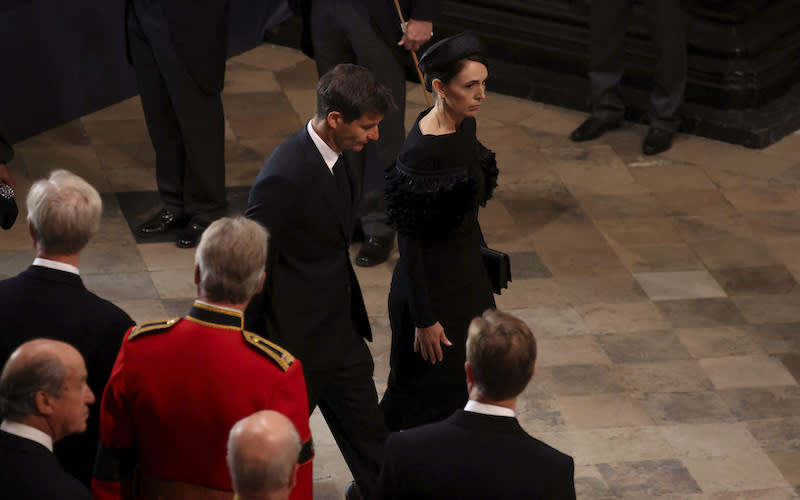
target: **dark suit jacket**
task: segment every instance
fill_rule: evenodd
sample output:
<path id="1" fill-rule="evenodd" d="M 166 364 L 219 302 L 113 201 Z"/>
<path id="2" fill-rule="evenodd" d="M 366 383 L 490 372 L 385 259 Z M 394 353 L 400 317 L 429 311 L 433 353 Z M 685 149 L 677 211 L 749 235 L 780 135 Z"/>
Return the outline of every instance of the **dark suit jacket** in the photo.
<path id="1" fill-rule="evenodd" d="M 435 499 L 484 500 L 488 499 L 565 500 L 575 499 L 574 478 L 574 463 L 571 457 L 528 435 L 515 418 L 492 416 L 459 410 L 444 421 L 390 435 L 385 449 L 384 464 L 380 475 L 377 499 Z"/>
<path id="2" fill-rule="evenodd" d="M 334 368 L 365 361 L 352 359 L 353 342 L 362 342 L 353 332 L 371 341 L 371 331 L 361 291 L 348 254 L 355 220 L 354 211 L 345 210 L 334 178 L 304 127 L 275 149 L 258 175 L 250 191 L 246 215 L 267 227 L 270 233 L 266 283 L 263 291 L 252 300 L 247 312 L 248 328 L 273 340 L 300 358 L 307 372 Z M 351 169 L 349 179 L 352 207 L 358 198 Z"/>
<path id="3" fill-rule="evenodd" d="M 159 0 L 171 34 L 174 47 L 178 55 L 188 68 L 190 73 L 201 88 L 209 94 L 219 92 L 223 89 L 227 44 L 229 0 Z M 128 9 L 132 8 L 131 0 L 127 0 L 126 5 Z"/>
<path id="4" fill-rule="evenodd" d="M 92 500 L 89 492 L 82 484 L 63 470 L 55 456 L 47 448 L 36 442 L 0 430 L 0 500 L 16 500 L 20 499 L 33 500 Z"/>
<path id="5" fill-rule="evenodd" d="M 123 337 L 126 331 L 134 322 L 123 310 L 87 290 L 79 276 L 66 272 L 38 266 L 31 266 L 17 276 L 0 282 L 0 324 L 3 333 L 0 337 L 0 363 L 4 364 L 14 349 L 24 342 L 36 338 L 43 337 L 55 339 L 69 343 L 78 349 L 84 357 L 88 372 L 88 383 L 97 400 L 91 407 L 86 433 L 66 437 L 55 444 L 55 452 L 66 470 L 86 484 L 90 485 L 92 469 L 97 448 L 99 423 L 99 400 L 109 376 Z"/>
<path id="6" fill-rule="evenodd" d="M 399 19 L 394 2 L 390 0 L 356 0 L 364 5 L 364 8 L 368 9 L 372 20 L 381 35 L 389 46 L 395 47 L 402 36 Z M 418 20 L 435 21 L 441 11 L 442 0 L 399 0 L 405 20 L 412 19 Z M 311 39 L 312 34 L 309 25 L 311 0 L 289 0 L 289 4 L 292 11 L 303 18 L 303 31 L 302 46 L 303 52 L 313 58 Z M 404 50 L 401 46 L 398 50 Z"/>

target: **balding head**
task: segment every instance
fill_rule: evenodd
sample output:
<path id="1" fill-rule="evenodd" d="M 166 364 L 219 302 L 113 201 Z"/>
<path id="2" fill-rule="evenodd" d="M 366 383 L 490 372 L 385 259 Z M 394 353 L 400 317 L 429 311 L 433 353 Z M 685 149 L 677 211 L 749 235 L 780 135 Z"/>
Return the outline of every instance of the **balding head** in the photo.
<path id="1" fill-rule="evenodd" d="M 238 421 L 231 430 L 229 435 L 227 459 L 235 491 L 241 498 L 252 499 L 272 499 L 287 498 L 295 482 L 297 462 L 301 447 L 300 438 L 292 422 L 282 414 L 271 410 L 264 410 Z"/>
<path id="2" fill-rule="evenodd" d="M 0 417 L 32 426 L 48 434 L 56 441 L 71 434 L 84 432 L 88 417 L 88 404 L 94 403 L 94 396 L 86 383 L 87 374 L 83 358 L 75 348 L 61 341 L 46 339 L 36 339 L 23 344 L 14 351 L 6 363 L 0 376 Z"/>

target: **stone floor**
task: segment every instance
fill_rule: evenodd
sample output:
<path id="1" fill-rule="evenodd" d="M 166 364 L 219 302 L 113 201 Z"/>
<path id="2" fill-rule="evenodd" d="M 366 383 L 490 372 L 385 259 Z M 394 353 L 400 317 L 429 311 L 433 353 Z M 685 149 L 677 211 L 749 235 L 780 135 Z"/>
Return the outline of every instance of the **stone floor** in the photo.
<path id="1" fill-rule="evenodd" d="M 582 499 L 638 498 L 701 499 L 789 499 L 800 493 L 800 217 L 800 133 L 792 135 L 760 152 L 685 135 L 677 136 L 672 150 L 656 157 L 643 157 L 639 151 L 646 128 L 631 123 L 593 142 L 575 144 L 567 134 L 586 117 L 580 113 L 490 93 L 479 119 L 479 138 L 498 153 L 501 187 L 480 217 L 488 243 L 511 254 L 514 280 L 498 299 L 498 306 L 525 319 L 538 337 L 540 352 L 537 374 L 520 400 L 518 412 L 523 426 L 532 434 L 575 457 L 577 495 Z M 192 297 L 192 251 L 178 249 L 170 242 L 136 243 L 129 226 L 156 208 L 154 161 L 138 98 L 133 98 L 19 143 L 11 168 L 23 198 L 31 182 L 55 168 L 67 168 L 85 177 L 102 192 L 105 204 L 102 231 L 82 257 L 81 267 L 86 286 L 124 308 L 138 321 L 184 314 Z M 314 110 L 315 66 L 300 53 L 286 48 L 265 45 L 229 60 L 225 92 L 227 181 L 232 199 L 241 200 L 271 149 L 304 124 Z M 387 377 L 389 332 L 386 301 L 395 255 L 386 265 L 357 270 L 374 326 L 375 381 L 381 394 Z M 316 442 L 315 487 L 318 499 L 339 499 L 351 477 L 319 413 L 311 417 Z M 15 228 L 0 234 L 0 278 L 17 274 L 33 260 L 23 210 Z M 408 124 L 424 108 L 420 87 L 409 84 Z"/>

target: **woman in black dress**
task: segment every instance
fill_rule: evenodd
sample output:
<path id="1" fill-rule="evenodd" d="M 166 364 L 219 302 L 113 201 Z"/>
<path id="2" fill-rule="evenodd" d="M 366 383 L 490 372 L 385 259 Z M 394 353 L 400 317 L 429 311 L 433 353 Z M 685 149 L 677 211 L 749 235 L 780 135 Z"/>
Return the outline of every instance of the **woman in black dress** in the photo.
<path id="1" fill-rule="evenodd" d="M 464 366 L 467 331 L 471 320 L 495 304 L 491 286 L 482 259 L 483 238 L 477 216 L 478 210 L 491 196 L 498 174 L 493 153 L 477 142 L 475 117 L 485 97 L 485 82 L 489 72 L 481 43 L 473 34 L 463 33 L 438 42 L 426 51 L 418 64 L 426 76 L 426 87 L 435 94 L 435 106 L 421 113 L 410 132 L 396 163 L 387 173 L 388 217 L 397 230 L 400 258 L 394 271 L 389 298 L 389 312 L 392 334 L 389 381 L 381 405 L 389 429 L 400 430 L 443 419 L 467 402 Z"/>

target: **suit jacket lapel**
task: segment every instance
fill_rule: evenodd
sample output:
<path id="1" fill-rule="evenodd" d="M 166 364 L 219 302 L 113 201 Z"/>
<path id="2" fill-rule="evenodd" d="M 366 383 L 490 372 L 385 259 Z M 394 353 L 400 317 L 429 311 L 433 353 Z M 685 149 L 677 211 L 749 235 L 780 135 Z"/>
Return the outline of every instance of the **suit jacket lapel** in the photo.
<path id="1" fill-rule="evenodd" d="M 312 182 L 317 184 L 322 192 L 323 196 L 335 215 L 346 244 L 349 244 L 348 229 L 350 215 L 341 202 L 341 195 L 336 184 L 336 180 L 311 139 L 306 131 L 305 137 L 306 141 L 306 151 L 307 161 L 311 168 Z"/>

